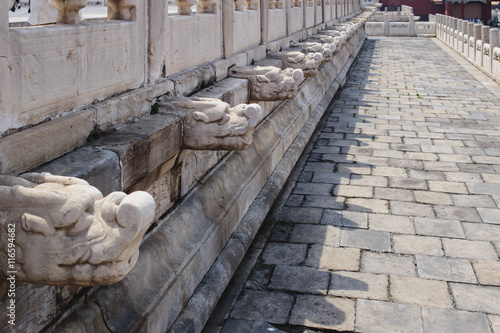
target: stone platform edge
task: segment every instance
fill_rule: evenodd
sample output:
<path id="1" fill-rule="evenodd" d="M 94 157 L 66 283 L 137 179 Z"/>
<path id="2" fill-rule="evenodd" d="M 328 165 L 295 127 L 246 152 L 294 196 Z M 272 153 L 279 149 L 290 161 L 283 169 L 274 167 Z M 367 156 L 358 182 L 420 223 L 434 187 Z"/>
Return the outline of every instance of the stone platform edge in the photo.
<path id="1" fill-rule="evenodd" d="M 68 317 L 54 331 L 60 332 L 131 332 L 163 332 L 171 327 L 172 332 L 200 330 L 227 284 L 246 251 L 309 138 L 336 91 L 345 80 L 346 74 L 366 38 L 364 30 L 360 28 L 330 62 L 322 65 L 319 74 L 303 83 L 296 98 L 282 103 L 259 125 L 254 135 L 254 142 L 247 150 L 230 153 L 188 193 L 181 203 L 168 215 L 162 219 L 157 228 L 141 246 L 141 252 L 136 268 L 122 281 L 113 285 L 99 288 L 93 293 Z M 205 276 L 214 278 L 217 283 L 202 281 Z"/>

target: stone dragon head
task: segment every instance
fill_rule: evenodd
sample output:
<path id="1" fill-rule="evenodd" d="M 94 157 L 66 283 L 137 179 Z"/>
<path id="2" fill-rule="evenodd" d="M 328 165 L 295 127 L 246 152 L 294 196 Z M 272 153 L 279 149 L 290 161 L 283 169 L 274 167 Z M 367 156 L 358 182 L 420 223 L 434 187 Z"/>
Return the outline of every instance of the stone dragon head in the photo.
<path id="1" fill-rule="evenodd" d="M 129 273 L 136 263 L 142 238 L 154 219 L 155 207 L 154 199 L 148 193 L 139 191 L 128 195 L 122 192 L 114 192 L 103 198 L 100 191 L 83 180 L 72 177 L 55 176 L 48 173 L 28 173 L 19 177 L 7 176 L 0 176 L 0 217 L 1 233 L 0 252 L 1 274 L 11 271 L 16 271 L 16 280 L 40 284 L 90 286 L 111 284 L 119 281 Z"/>
<path id="2" fill-rule="evenodd" d="M 262 114 L 262 108 L 257 104 L 241 104 L 232 108 L 226 103 L 218 99 L 212 98 L 188 97 L 165 97 L 160 98 L 158 103 L 160 108 L 160 113 L 173 114 L 183 119 L 183 148 L 197 150 L 241 150 L 245 149 L 252 143 L 253 137 L 253 131 L 260 119 Z"/>
<path id="3" fill-rule="evenodd" d="M 280 68 L 272 66 L 246 66 L 244 67 L 232 67 L 229 71 L 229 75 L 234 77 L 247 79 L 250 83 L 251 97 L 251 101 L 274 101 L 278 100 L 291 99 L 296 96 L 298 87 L 304 78 L 304 74 L 302 70 L 289 68 L 282 70 Z"/>

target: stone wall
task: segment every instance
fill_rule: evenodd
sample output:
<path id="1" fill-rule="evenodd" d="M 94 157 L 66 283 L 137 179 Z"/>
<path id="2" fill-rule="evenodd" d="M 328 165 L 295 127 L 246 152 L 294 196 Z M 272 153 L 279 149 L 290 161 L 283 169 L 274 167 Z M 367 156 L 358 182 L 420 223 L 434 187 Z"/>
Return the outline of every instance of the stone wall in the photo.
<path id="1" fill-rule="evenodd" d="M 496 81 L 500 83 L 500 36 L 499 29 L 480 24 L 476 24 L 463 20 L 439 14 L 436 14 L 436 36 L 454 51 L 461 55 L 484 73 Z"/>
<path id="2" fill-rule="evenodd" d="M 156 201 L 156 221 L 145 236 L 136 266 L 124 280 L 106 287 L 44 286 L 25 283 L 18 285 L 16 291 L 16 327 L 9 326 L 5 316 L 0 317 L 0 325 L 14 332 L 61 331 L 70 332 L 145 331 L 149 332 L 180 331 L 192 326 L 199 331 L 256 232 L 308 139 L 335 92 L 342 85 L 348 70 L 365 38 L 363 24 L 371 12 L 361 12 L 359 2 L 342 0 L 314 2 L 313 6 L 285 4 L 284 8 L 268 9 L 268 0 L 258 3 L 256 9 L 234 11 L 232 0 L 213 3 L 213 13 L 167 16 L 167 2 L 144 2 L 127 9 L 128 18 L 110 17 L 110 21 L 52 25 L 9 29 L 6 13 L 0 13 L 0 70 L 3 80 L 0 86 L 0 175 L 17 175 L 27 171 L 43 171 L 85 179 L 105 195 L 114 191 L 148 191 Z M 183 147 L 183 120 L 180 116 L 157 113 L 157 104 L 159 96 L 192 96 L 217 98 L 233 106 L 250 101 L 250 82 L 246 79 L 228 77 L 230 67 L 277 62 L 266 58 L 267 51 L 285 51 L 292 42 L 302 41 L 324 28 L 339 29 L 351 26 L 347 40 L 341 43 L 331 60 L 322 64 L 317 74 L 301 83 L 295 98 L 284 101 L 258 101 L 264 114 L 255 131 L 253 143 L 244 151 L 190 150 Z M 217 277 L 216 289 L 204 289 L 204 275 Z M 0 305 L 5 308 L 7 300 L 3 284 Z M 331 20 L 324 21 L 323 13 L 331 13 Z M 201 297 L 207 304 L 195 303 Z M 298 15 L 303 21 L 292 22 Z"/>

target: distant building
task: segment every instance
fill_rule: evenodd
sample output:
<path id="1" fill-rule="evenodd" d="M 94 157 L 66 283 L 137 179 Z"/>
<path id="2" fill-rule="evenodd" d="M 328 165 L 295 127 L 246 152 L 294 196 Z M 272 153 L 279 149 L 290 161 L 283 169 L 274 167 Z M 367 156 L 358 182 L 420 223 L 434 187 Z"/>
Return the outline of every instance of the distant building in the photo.
<path id="1" fill-rule="evenodd" d="M 444 14 L 464 19 L 474 19 L 478 18 L 486 22 L 491 18 L 492 0 L 453 0 L 449 1 L 445 0 L 380 0 L 381 3 L 390 10 L 394 10 L 402 5 L 405 5 L 413 7 L 414 14 L 425 19 L 428 14 Z M 493 1 L 495 6 L 499 1 Z"/>

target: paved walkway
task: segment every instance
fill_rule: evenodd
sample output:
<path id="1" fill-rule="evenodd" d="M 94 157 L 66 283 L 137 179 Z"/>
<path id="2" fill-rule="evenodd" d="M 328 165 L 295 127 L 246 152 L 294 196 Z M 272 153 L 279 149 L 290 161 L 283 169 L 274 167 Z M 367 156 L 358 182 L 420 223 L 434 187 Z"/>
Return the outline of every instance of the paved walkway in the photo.
<path id="1" fill-rule="evenodd" d="M 477 80 L 482 74 L 472 68 L 473 76 L 443 50 L 437 40 L 414 38 L 372 38 L 367 41 L 342 93 L 310 143 L 289 182 L 290 195 L 280 200 L 287 202 L 272 214 L 267 227 L 275 225 L 268 238 L 261 239 L 250 253 L 257 262 L 247 259 L 243 266 L 253 267 L 242 289 L 233 284 L 228 293 L 237 289 L 239 295 L 233 307 L 230 296 L 226 295 L 206 327 L 205 332 L 223 332 L 326 332 L 337 331 L 376 332 L 500 332 L 500 93 L 495 94 Z"/>

